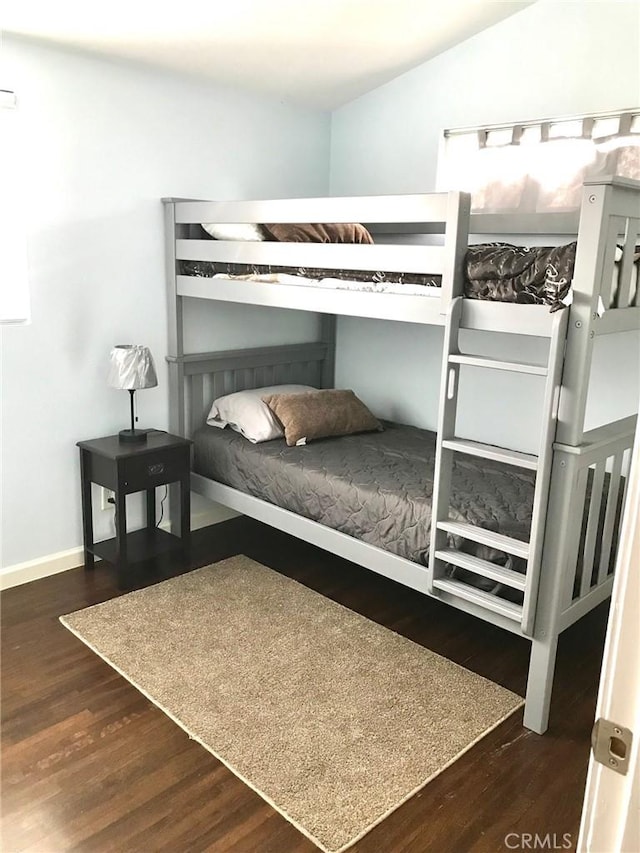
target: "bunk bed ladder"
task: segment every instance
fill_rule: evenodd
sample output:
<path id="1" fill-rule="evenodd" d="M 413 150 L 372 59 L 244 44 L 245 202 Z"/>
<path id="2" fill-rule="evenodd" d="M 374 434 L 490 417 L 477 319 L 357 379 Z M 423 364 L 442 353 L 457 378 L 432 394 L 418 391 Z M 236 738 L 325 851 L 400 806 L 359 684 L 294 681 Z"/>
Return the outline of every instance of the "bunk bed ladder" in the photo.
<path id="1" fill-rule="evenodd" d="M 518 625 L 523 635 L 532 636 L 546 513 L 568 317 L 569 310 L 557 311 L 550 324 L 548 358 L 546 366 L 460 353 L 458 342 L 464 300 L 460 297 L 452 301 L 445 328 L 438 428 L 436 446 L 432 527 L 427 591 L 437 596 L 442 593 L 462 599 Z M 460 365 L 546 377 L 538 453 L 535 455 L 459 438 L 455 433 Z M 452 474 L 455 453 L 475 456 L 535 471 L 535 485 L 530 536 L 529 541 L 521 541 L 466 522 L 452 519 L 449 510 Z M 526 564 L 525 574 L 456 549 L 450 544 L 451 536 L 480 544 L 517 558 Z M 514 601 L 458 580 L 447 571 L 448 567 L 456 567 L 515 591 Z"/>

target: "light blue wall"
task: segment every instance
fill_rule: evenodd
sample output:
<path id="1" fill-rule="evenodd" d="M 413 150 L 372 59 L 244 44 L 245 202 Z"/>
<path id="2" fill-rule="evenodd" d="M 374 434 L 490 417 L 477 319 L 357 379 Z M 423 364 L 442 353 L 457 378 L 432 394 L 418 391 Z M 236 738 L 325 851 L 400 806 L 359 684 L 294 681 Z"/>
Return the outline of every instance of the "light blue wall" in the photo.
<path id="1" fill-rule="evenodd" d="M 630 107 L 640 103 L 640 5 L 636 3 L 590 2 L 547 2 L 543 0 L 338 110 L 332 115 L 331 192 L 336 195 L 380 193 L 427 192 L 435 190 L 438 147 L 443 128 L 568 115 Z M 441 331 L 435 328 L 403 327 L 341 317 L 338 330 L 337 382 L 344 387 L 354 387 L 380 414 L 433 428 L 436 424 L 439 363 L 432 358 L 441 345 Z M 483 440 L 532 450 L 536 448 L 536 413 L 542 396 L 534 382 L 508 376 L 497 378 L 475 371 L 467 380 L 467 403 L 460 413 L 460 432 Z M 588 416 L 591 424 L 630 413 L 635 405 L 639 380 L 637 336 L 627 335 L 608 354 L 615 373 L 598 363 Z M 519 339 L 516 347 L 521 354 L 535 344 Z M 488 344 L 498 352 L 507 352 L 495 338 Z"/>
<path id="2" fill-rule="evenodd" d="M 17 91 L 24 136 L 25 189 L 32 306 L 31 325 L 2 328 L 2 565 L 6 567 L 75 548 L 81 544 L 77 440 L 113 433 L 127 424 L 127 396 L 106 386 L 109 349 L 117 342 L 138 342 L 150 346 L 158 367 L 160 387 L 138 394 L 140 426 L 167 427 L 166 318 L 161 197 L 260 198 L 328 194 L 329 114 L 285 105 L 279 99 L 256 96 L 129 64 L 112 62 L 15 38 L 5 38 L 2 51 L 3 82 Z M 314 315 L 243 308 L 196 301 L 190 308 L 197 321 L 189 341 L 192 350 L 315 339 L 318 324 Z M 110 534 L 111 512 L 97 513 L 97 536 Z"/>
<path id="3" fill-rule="evenodd" d="M 5 36 L 2 44 L 3 83 L 18 90 L 25 134 L 32 321 L 27 327 L 2 329 L 2 566 L 10 566 L 77 547 L 81 541 L 76 441 L 121 429 L 127 414 L 126 400 L 105 385 L 107 355 L 114 342 L 137 341 L 149 345 L 157 357 L 160 387 L 138 394 L 141 425 L 167 426 L 163 247 L 160 196 L 235 198 L 429 191 L 434 188 L 438 138 L 443 127 L 618 108 L 638 103 L 638 7 L 637 3 L 541 2 L 334 113 L 331 126 L 328 114 L 136 66 L 112 62 Z M 340 319 L 337 383 L 357 389 L 379 414 L 428 426 L 435 425 L 441 333 L 438 329 Z M 191 350 L 310 339 L 318 332 L 315 316 L 192 302 Z M 637 382 L 637 354 L 622 353 L 616 378 L 601 370 L 609 412 L 616 415 L 617 384 Z M 496 427 L 513 434 L 513 416 L 534 393 L 522 385 L 506 388 L 507 410 Z M 485 425 L 490 385 L 473 384 L 478 408 L 469 410 L 466 421 Z M 524 447 L 532 440 L 528 417 L 515 422 Z M 105 516 L 98 518 L 98 535 L 108 533 Z"/>

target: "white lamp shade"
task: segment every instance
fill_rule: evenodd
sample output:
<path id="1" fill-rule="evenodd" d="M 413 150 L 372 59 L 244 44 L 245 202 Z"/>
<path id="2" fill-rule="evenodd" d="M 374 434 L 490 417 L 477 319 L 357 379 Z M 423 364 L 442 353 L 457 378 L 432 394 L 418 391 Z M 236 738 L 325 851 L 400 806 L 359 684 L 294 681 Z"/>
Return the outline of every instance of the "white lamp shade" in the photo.
<path id="1" fill-rule="evenodd" d="M 110 351 L 110 367 L 108 377 L 108 384 L 116 389 L 136 390 L 158 386 L 158 382 L 153 359 L 150 351 L 146 346 L 138 345 L 117 345 Z"/>

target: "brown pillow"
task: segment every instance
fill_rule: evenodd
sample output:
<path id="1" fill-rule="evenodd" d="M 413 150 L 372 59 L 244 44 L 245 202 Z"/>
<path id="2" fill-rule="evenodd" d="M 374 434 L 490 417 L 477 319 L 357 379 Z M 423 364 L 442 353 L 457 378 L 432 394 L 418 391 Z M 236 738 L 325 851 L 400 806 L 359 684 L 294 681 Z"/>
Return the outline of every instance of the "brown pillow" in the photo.
<path id="1" fill-rule="evenodd" d="M 275 394 L 264 396 L 263 400 L 283 425 L 287 445 L 292 446 L 323 437 L 346 435 L 365 431 L 382 430 L 381 424 L 356 395 L 350 390 L 337 390 L 331 389 L 295 394 Z"/>
<path id="2" fill-rule="evenodd" d="M 262 227 L 274 240 L 286 242 L 352 243 L 360 243 L 373 244 L 373 239 L 365 226 L 358 223 L 342 223 L 312 224 L 304 223 L 277 224 L 263 224 Z"/>

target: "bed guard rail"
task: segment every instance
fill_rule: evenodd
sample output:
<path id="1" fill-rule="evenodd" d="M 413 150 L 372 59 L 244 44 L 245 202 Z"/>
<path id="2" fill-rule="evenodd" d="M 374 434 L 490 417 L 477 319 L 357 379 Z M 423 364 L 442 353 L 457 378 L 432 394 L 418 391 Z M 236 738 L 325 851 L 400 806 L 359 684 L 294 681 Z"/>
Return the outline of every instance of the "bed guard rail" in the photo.
<path id="1" fill-rule="evenodd" d="M 610 595 L 625 498 L 626 484 L 637 421 L 635 415 L 589 431 L 584 436 L 584 443 L 577 447 L 555 442 L 543 561 L 547 566 L 545 581 L 540 590 L 540 597 L 547 598 L 546 604 L 537 608 L 560 632 Z"/>
<path id="2" fill-rule="evenodd" d="M 469 194 L 453 191 L 447 193 L 288 199 L 245 201 L 203 201 L 164 199 L 167 216 L 168 239 L 173 246 L 173 265 L 177 261 L 201 261 L 275 266 L 419 273 L 441 277 L 440 300 L 442 313 L 446 312 L 452 298 L 463 293 L 462 271 L 464 254 L 468 243 Z M 444 245 L 417 244 L 411 240 L 402 244 L 377 242 L 373 245 L 359 244 L 240 241 L 199 239 L 192 227 L 205 223 L 344 223 L 361 222 L 373 233 L 406 235 L 440 233 L 444 235 Z"/>

